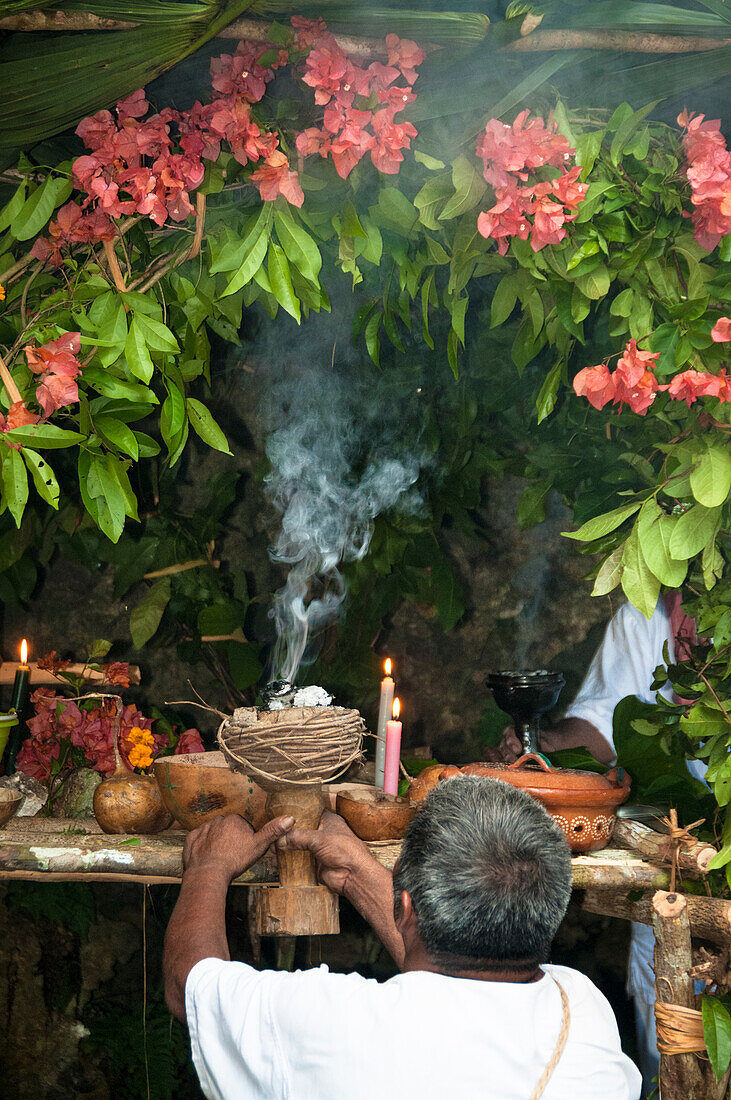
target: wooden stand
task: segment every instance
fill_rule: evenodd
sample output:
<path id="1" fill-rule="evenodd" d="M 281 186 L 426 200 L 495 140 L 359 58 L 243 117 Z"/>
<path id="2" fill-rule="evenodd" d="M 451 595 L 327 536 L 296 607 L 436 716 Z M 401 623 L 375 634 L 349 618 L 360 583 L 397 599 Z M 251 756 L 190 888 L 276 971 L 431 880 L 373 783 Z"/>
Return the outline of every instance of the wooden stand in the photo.
<path id="1" fill-rule="evenodd" d="M 339 898 L 327 888 L 317 883 L 314 858 L 310 852 L 277 849 L 280 887 L 258 887 L 253 903 L 257 934 L 267 936 L 287 936 L 337 934 L 339 930 Z M 318 785 L 309 787 L 296 787 L 270 792 L 266 804 L 267 820 L 284 815 L 294 815 L 298 828 L 317 829 L 323 809 L 322 788 Z"/>

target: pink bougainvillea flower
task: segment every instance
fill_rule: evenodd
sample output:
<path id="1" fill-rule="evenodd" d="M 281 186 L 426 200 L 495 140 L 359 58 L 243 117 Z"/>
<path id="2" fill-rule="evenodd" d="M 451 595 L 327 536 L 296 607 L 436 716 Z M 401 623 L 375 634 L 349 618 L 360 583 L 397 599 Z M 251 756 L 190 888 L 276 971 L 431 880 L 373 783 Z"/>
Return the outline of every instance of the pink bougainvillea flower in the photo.
<path id="1" fill-rule="evenodd" d="M 318 46 L 312 49 L 306 61 L 306 71 L 302 80 L 315 89 L 315 103 L 320 106 L 326 105 L 334 95 L 343 96 L 350 96 L 350 104 L 354 96 L 355 71 L 351 62 L 333 40 L 331 45 Z"/>
<path id="2" fill-rule="evenodd" d="M 295 33 L 295 45 L 297 49 L 302 50 L 308 49 L 326 37 L 329 37 L 326 24 L 321 17 L 314 20 L 297 15 L 292 15 L 290 21 Z"/>
<path id="3" fill-rule="evenodd" d="M 516 236 L 520 239 L 527 240 L 532 227 L 527 218 L 525 198 L 514 185 L 495 189 L 497 201 L 493 207 L 478 216 L 477 229 L 483 237 L 496 239 L 499 253 L 503 256 L 507 251 L 510 237 Z"/>
<path id="4" fill-rule="evenodd" d="M 371 149 L 371 159 L 374 165 L 379 171 L 389 174 L 395 174 L 399 171 L 400 163 L 404 160 L 402 150 L 410 147 L 411 140 L 418 135 L 415 127 L 410 123 L 394 123 L 393 112 L 392 108 L 385 108 L 373 115 L 372 125 L 375 136 L 375 141 Z"/>
<path id="5" fill-rule="evenodd" d="M 298 134 L 295 142 L 298 152 L 303 156 L 318 154 L 325 159 L 330 152 L 331 142 L 331 136 L 324 131 L 316 127 L 310 127 Z"/>
<path id="6" fill-rule="evenodd" d="M 685 401 L 689 408 L 699 397 L 706 396 L 720 397 L 722 392 L 725 388 L 725 380 L 722 376 L 690 369 L 677 374 L 668 385 L 662 388 L 667 390 L 671 398 Z"/>
<path id="7" fill-rule="evenodd" d="M 298 174 L 290 168 L 288 159 L 282 151 L 277 150 L 268 157 L 264 165 L 253 172 L 250 178 L 257 188 L 263 200 L 273 202 L 280 194 L 291 204 L 297 207 L 301 207 L 304 201 L 304 194 L 299 183 Z"/>
<path id="8" fill-rule="evenodd" d="M 554 195 L 562 204 L 571 210 L 575 210 L 585 198 L 588 190 L 588 184 L 578 182 L 582 169 L 580 165 L 575 165 L 574 167 L 566 171 L 560 176 L 552 181 L 551 188 Z"/>
<path id="9" fill-rule="evenodd" d="M 48 417 L 53 412 L 60 408 L 67 406 L 78 401 L 79 397 L 77 383 L 71 378 L 61 374 L 48 373 L 36 389 L 36 397 L 43 411 L 43 416 Z"/>
<path id="10" fill-rule="evenodd" d="M 573 389 L 578 396 L 585 396 L 592 406 L 599 410 L 615 397 L 615 386 L 614 381 L 607 365 L 603 363 L 595 366 L 585 368 L 578 372 L 573 381 Z"/>
<path id="11" fill-rule="evenodd" d="M 711 333 L 711 337 L 713 341 L 718 343 L 731 341 L 731 318 L 727 317 L 721 317 L 712 328 Z"/>
<path id="12" fill-rule="evenodd" d="M 61 337 L 38 348 L 28 346 L 24 349 L 28 363 L 32 371 L 41 375 L 41 379 L 36 391 L 36 397 L 46 417 L 57 409 L 78 401 L 78 389 L 75 381 L 81 370 L 81 366 L 76 357 L 80 350 L 80 332 L 65 334 Z"/>
<path id="13" fill-rule="evenodd" d="M 267 67 L 259 65 L 259 59 L 267 51 L 267 47 L 242 39 L 233 55 L 225 54 L 211 60 L 210 68 L 214 90 L 224 96 L 236 95 L 251 103 L 259 102 L 265 94 L 266 84 L 273 79 L 275 68 L 287 61 L 287 51 L 279 51 L 277 59 L 274 64 Z"/>
<path id="14" fill-rule="evenodd" d="M 659 353 L 646 352 L 639 349 L 635 340 L 630 338 L 612 376 L 615 388 L 614 403 L 621 405 L 626 404 L 635 412 L 644 416 L 654 400 L 659 387 L 656 377 L 651 369 L 659 357 Z"/>
<path id="15" fill-rule="evenodd" d="M 149 104 L 146 98 L 144 89 L 139 89 L 117 103 L 116 108 L 118 117 L 122 122 L 127 118 L 138 118 L 144 116 L 147 112 L 149 108 Z"/>
<path id="16" fill-rule="evenodd" d="M 125 688 L 130 686 L 131 681 L 130 676 L 130 667 L 128 662 L 112 662 L 105 665 L 103 668 L 104 675 L 108 683 Z"/>
<path id="17" fill-rule="evenodd" d="M 677 122 L 685 131 L 682 141 L 687 163 L 686 175 L 691 186 L 692 218 L 696 240 L 710 252 L 724 236 L 731 232 L 731 153 L 727 150 L 725 140 L 720 130 L 720 120 L 705 120 L 704 115 L 696 115 L 686 110 L 678 116 Z"/>
<path id="18" fill-rule="evenodd" d="M 388 64 L 399 69 L 407 82 L 411 85 L 415 82 L 417 75 L 416 68 L 424 61 L 426 54 L 415 42 L 407 39 L 401 39 L 395 34 L 388 34 L 385 39 L 388 52 Z"/>
<path id="19" fill-rule="evenodd" d="M 529 211 L 533 217 L 533 225 L 530 241 L 532 250 L 536 253 L 548 244 L 557 244 L 566 237 L 565 222 L 572 220 L 572 216 L 567 216 L 562 205 L 551 200 L 548 193 L 552 188 L 552 184 L 548 184 L 538 185 L 533 189 L 533 194 L 537 197 L 530 203 Z"/>

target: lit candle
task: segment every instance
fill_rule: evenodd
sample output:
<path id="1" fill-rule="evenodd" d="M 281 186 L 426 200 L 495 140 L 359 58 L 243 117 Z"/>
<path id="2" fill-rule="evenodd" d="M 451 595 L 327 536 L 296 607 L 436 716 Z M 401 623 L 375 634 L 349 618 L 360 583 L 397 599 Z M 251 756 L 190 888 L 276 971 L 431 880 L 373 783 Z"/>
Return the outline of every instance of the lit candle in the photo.
<path id="1" fill-rule="evenodd" d="M 22 719 L 28 696 L 30 673 L 30 667 L 27 662 L 28 658 L 28 645 L 26 639 L 23 639 L 20 646 L 20 663 L 15 674 L 10 703 L 10 709 L 16 711 L 19 721 L 8 738 L 7 753 L 5 760 L 5 774 L 12 775 L 15 771 L 15 760 L 26 733 L 25 726 Z"/>
<path id="2" fill-rule="evenodd" d="M 384 663 L 385 676 L 381 683 L 377 735 L 375 766 L 375 786 L 384 789 L 384 775 L 386 744 L 386 727 L 391 714 L 394 695 L 394 681 L 391 676 L 392 662 L 389 657 Z"/>
<path id="3" fill-rule="evenodd" d="M 400 701 L 396 697 L 393 701 L 393 720 L 387 722 L 386 735 L 384 789 L 385 794 L 397 795 L 398 791 L 399 772 L 402 724 L 398 719 L 400 714 Z"/>

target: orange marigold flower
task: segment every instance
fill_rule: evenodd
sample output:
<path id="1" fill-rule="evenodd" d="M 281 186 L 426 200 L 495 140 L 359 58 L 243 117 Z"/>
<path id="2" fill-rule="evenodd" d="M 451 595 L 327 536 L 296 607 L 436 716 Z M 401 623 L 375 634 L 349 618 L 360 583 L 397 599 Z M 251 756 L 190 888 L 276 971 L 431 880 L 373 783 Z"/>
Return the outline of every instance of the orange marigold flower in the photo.
<path id="1" fill-rule="evenodd" d="M 129 752 L 128 757 L 130 764 L 134 767 L 144 768 L 149 767 L 152 763 L 153 757 L 151 747 L 141 744 L 135 744 Z"/>
<path id="2" fill-rule="evenodd" d="M 5 300 L 6 294 L 5 288 L 1 283 L 0 285 L 0 301 Z"/>

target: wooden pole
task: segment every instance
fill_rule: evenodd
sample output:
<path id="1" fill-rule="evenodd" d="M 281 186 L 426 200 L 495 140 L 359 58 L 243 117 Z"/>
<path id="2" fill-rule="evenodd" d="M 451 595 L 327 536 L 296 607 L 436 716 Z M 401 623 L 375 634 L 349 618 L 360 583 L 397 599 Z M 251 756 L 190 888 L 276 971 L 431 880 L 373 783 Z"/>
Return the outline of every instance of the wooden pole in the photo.
<path id="1" fill-rule="evenodd" d="M 696 1010 L 694 987 L 690 974 L 692 963 L 691 938 L 686 899 L 683 895 L 657 891 L 652 900 L 655 947 L 654 960 L 656 1001 Z M 659 1084 L 662 1100 L 707 1100 L 709 1094 L 706 1088 L 705 1075 L 695 1054 L 660 1054 Z"/>
<path id="2" fill-rule="evenodd" d="M 683 894 L 692 936 L 726 947 L 731 943 L 731 902 L 720 899 Z M 583 909 L 593 913 L 652 925 L 654 916 L 651 898 L 648 891 L 640 900 L 630 900 L 627 890 L 605 889 L 593 887 L 585 890 L 581 904 Z"/>
<path id="3" fill-rule="evenodd" d="M 41 685 L 70 687 L 68 682 L 48 670 L 38 668 L 36 662 L 30 662 L 30 687 L 36 687 Z M 63 670 L 77 676 L 83 674 L 84 681 L 95 686 L 111 686 L 103 671 L 92 670 L 80 663 L 72 663 Z M 14 684 L 16 670 L 19 666 L 19 662 L 3 661 L 0 665 L 0 687 Z M 129 665 L 130 684 L 136 685 L 140 683 L 140 671 L 139 666 Z"/>

